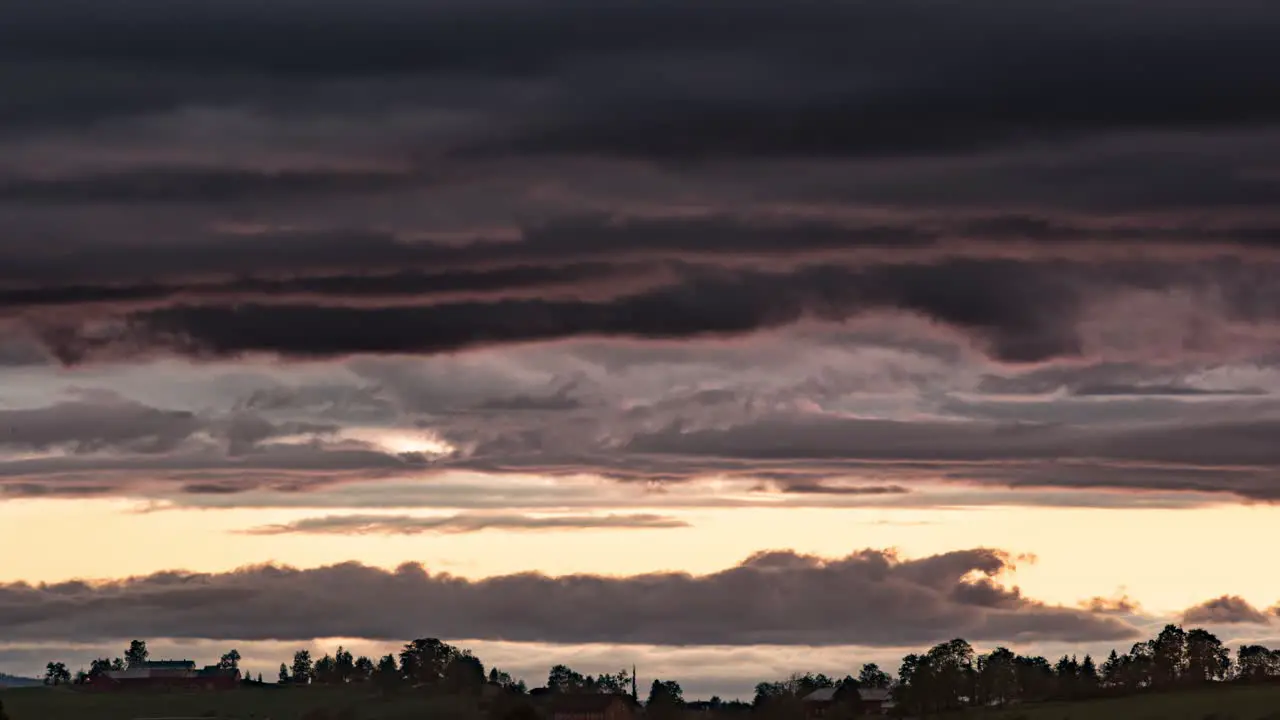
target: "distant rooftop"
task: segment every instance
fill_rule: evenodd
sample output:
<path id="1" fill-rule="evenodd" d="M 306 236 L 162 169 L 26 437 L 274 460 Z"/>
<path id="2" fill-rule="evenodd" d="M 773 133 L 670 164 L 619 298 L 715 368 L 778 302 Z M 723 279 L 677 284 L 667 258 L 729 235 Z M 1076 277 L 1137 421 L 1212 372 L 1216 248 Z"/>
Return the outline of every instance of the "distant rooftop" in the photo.
<path id="1" fill-rule="evenodd" d="M 196 662 L 189 660 L 159 660 L 155 661 L 145 661 L 139 667 L 147 669 L 191 669 L 196 667 Z"/>
<path id="2" fill-rule="evenodd" d="M 828 702 L 833 700 L 837 691 L 837 687 L 819 688 L 801 698 L 803 702 Z"/>
<path id="3" fill-rule="evenodd" d="M 878 701 L 882 702 L 889 699 L 891 695 L 891 690 L 884 688 L 860 688 L 858 691 L 861 699 L 865 701 Z"/>

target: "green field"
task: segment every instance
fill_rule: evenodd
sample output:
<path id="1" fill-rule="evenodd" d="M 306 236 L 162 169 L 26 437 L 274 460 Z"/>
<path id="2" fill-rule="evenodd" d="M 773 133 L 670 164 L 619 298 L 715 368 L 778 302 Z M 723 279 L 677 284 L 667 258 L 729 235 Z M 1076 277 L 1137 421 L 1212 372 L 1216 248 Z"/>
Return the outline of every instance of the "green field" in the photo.
<path id="1" fill-rule="evenodd" d="M 1280 720 L 1280 686 L 1233 686 L 1210 688 L 1202 690 L 1154 694 L 1068 703 L 1043 703 L 1003 709 L 966 713 L 963 717 L 987 720 Z"/>
<path id="2" fill-rule="evenodd" d="M 12 720 L 133 720 L 137 718 L 223 718 L 233 720 L 301 720 L 316 711 L 324 711 L 326 720 L 421 720 L 425 718 L 476 720 L 481 717 L 473 701 L 452 698 L 430 699 L 409 693 L 387 699 L 372 693 L 367 688 L 335 687 L 279 688 L 248 688 L 222 692 L 180 692 L 149 694 L 90 694 L 64 688 L 39 688 L 0 690 L 0 699 Z"/>

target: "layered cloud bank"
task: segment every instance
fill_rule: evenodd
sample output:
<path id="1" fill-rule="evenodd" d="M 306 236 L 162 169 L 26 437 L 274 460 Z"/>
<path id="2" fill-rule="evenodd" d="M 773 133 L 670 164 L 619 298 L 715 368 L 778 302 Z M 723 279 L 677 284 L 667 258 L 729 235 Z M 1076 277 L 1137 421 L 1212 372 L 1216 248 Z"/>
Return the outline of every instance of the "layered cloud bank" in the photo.
<path id="1" fill-rule="evenodd" d="M 692 532 L 739 508 L 927 508 L 995 505 L 1160 508 L 1275 501 L 1280 486 L 1280 104 L 1269 69 L 1280 65 L 1280 10 L 1255 2 L 1091 1 L 1049 8 L 1012 0 L 825 4 L 568 1 L 235 0 L 201 4 L 121 0 L 100 11 L 69 0 L 0 0 L 0 77 L 18 78 L 0 102 L 0 498 L 36 506 L 94 498 L 142 500 L 147 508 L 324 508 L 312 516 L 250 521 L 235 529 L 276 541 L 374 534 L 434 542 L 467 533 Z M 1082 609 L 1052 608 L 968 575 L 1003 570 L 1003 557 L 976 550 L 911 561 L 867 551 L 836 562 L 774 553 L 711 576 L 456 579 L 409 566 L 393 573 L 358 565 L 137 579 L 0 590 L 0 629 L 31 640 L 203 633 L 219 638 L 404 637 L 416 634 L 554 642 L 919 644 L 935 639 L 1124 640 L 1134 601 L 1097 599 Z M 1250 625 L 1272 616 L 1231 595 L 1188 610 L 1187 619 Z M 398 612 L 371 610 L 376 595 Z"/>
<path id="2" fill-rule="evenodd" d="M 1039 603 L 993 580 L 1012 566 L 1009 558 L 1000 552 L 979 549 L 910 560 L 870 549 L 833 561 L 784 551 L 757 554 L 736 567 L 705 576 L 667 573 L 629 577 L 513 575 L 471 581 L 407 565 L 390 572 L 352 563 L 309 570 L 265 566 L 223 574 L 164 573 L 119 581 L 0 586 L 0 629 L 10 641 L 92 641 L 133 636 L 206 639 L 285 640 L 337 637 L 395 640 L 423 635 L 484 640 L 567 643 L 626 643 L 659 645 L 846 644 L 901 646 L 963 636 L 977 640 L 1036 641 L 1119 640 L 1134 636 L 1136 629 L 1113 617 Z"/>
<path id="3" fill-rule="evenodd" d="M 262 353 L 311 358 L 367 353 L 435 354 L 497 345 L 578 338 L 698 339 L 740 336 L 805 321 L 842 322 L 899 311 L 922 316 L 1002 361 L 1029 362 L 1120 352 L 1145 358 L 1174 351 L 1233 356 L 1275 344 L 1280 308 L 1270 279 L 1276 258 L 1277 102 L 1262 69 L 1280 61 L 1271 39 L 1280 16 L 1252 2 L 1168 5 L 1147 0 L 1055 10 L 993 0 L 953 8 L 830 6 L 780 9 L 762 1 L 703 8 L 677 3 L 458 3 L 335 2 L 310 10 L 287 51 L 256 41 L 292 24 L 300 8 L 288 0 L 204 9 L 197 25 L 166 4 L 138 0 L 102 15 L 59 1 L 8 12 L 0 63 L 34 81 L 9 99 L 0 138 L 8 163 L 0 183 L 7 244 L 0 252 L 0 307 L 9 330 L 27 337 L 6 352 L 11 362 L 86 362 L 173 354 L 207 358 Z M 1117 320 L 1110 311 L 1137 301 L 1146 312 Z M 640 28 L 666 28 L 660 53 Z M 1151 343 L 1152 314 L 1168 338 Z"/>

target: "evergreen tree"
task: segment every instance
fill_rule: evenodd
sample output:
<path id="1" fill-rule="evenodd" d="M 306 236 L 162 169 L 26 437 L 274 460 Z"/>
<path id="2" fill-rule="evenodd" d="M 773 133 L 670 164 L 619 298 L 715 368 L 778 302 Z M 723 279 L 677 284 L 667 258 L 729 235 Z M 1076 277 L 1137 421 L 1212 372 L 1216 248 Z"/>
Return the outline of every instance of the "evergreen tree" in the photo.
<path id="1" fill-rule="evenodd" d="M 1100 684 L 1100 680 L 1098 670 L 1092 657 L 1087 654 L 1081 663 L 1079 669 L 1078 677 L 1080 684 L 1082 690 L 1087 693 L 1092 693 L 1097 690 Z"/>

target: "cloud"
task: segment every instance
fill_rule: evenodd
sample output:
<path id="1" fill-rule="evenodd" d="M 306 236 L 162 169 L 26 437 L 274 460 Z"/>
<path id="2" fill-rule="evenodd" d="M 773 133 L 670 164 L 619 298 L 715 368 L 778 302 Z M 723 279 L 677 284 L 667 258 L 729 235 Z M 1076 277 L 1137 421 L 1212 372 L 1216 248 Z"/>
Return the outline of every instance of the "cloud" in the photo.
<path id="1" fill-rule="evenodd" d="M 441 637 L 541 642 L 683 645 L 718 644 L 893 645 L 926 643 L 957 636 L 1005 641 L 1118 640 L 1135 636 L 1134 628 L 1115 619 L 1036 602 L 993 582 L 993 577 L 1011 569 L 1005 554 L 990 550 L 969 550 L 906 561 L 886 552 L 867 550 L 830 560 L 783 551 L 756 554 L 734 568 L 703 576 L 663 573 L 630 577 L 513 575 L 471 580 L 431 573 L 414 564 L 391 572 L 351 563 L 308 570 L 263 566 L 221 574 L 164 573 L 115 581 L 0 586 L 0 627 L 11 641 L 93 640 L 128 636 L 252 640 L 296 640 L 324 636 L 392 640 L 415 636 L 428 626 Z"/>
<path id="2" fill-rule="evenodd" d="M 0 410 L 0 446 L 18 450 L 43 451 L 62 445 L 77 453 L 88 453 L 104 449 L 112 449 L 143 454 L 155 454 L 171 450 L 203 427 L 204 423 L 191 412 L 161 410 L 114 398 L 106 398 L 105 401 L 73 401 L 36 409 Z"/>
<path id="3" fill-rule="evenodd" d="M 1079 607 L 1092 613 L 1105 614 L 1132 615 L 1141 611 L 1141 606 L 1134 600 L 1127 595 L 1122 595 L 1117 597 L 1106 598 L 1102 597 L 1094 597 L 1079 603 Z"/>
<path id="4" fill-rule="evenodd" d="M 685 429 L 675 425 L 654 432 L 635 435 L 626 446 L 638 474 L 648 461 L 654 464 L 654 474 L 687 472 L 692 474 L 796 472 L 856 474 L 863 467 L 947 475 L 976 482 L 1007 483 L 1014 486 L 1061 485 L 1081 487 L 1106 486 L 1105 473 L 1132 474 L 1132 479 L 1116 486 L 1231 491 L 1259 498 L 1275 497 L 1275 473 L 1280 457 L 1263 439 L 1273 429 L 1271 420 L 1226 422 L 1207 424 L 1159 424 L 1122 428 L 984 422 L 980 420 L 940 422 L 871 420 L 801 415 L 740 424 L 726 429 Z M 1204 480 L 1193 479 L 1197 471 L 1205 471 Z"/>
<path id="5" fill-rule="evenodd" d="M 907 488 L 896 485 L 834 485 L 818 482 L 813 483 L 799 482 L 781 484 L 780 490 L 785 493 L 823 495 L 853 495 L 895 495 L 906 494 L 912 492 Z"/>
<path id="6" fill-rule="evenodd" d="M 462 515 L 427 517 L 400 515 L 334 515 L 304 519 L 284 524 L 261 526 L 244 531 L 253 535 L 307 534 L 361 535 L 366 534 L 411 535 L 430 533 L 458 534 L 479 532 L 491 529 L 519 531 L 589 530 L 596 529 L 664 529 L 689 527 L 688 523 L 675 518 L 653 514 L 532 516 L 511 514 L 493 515 Z"/>
<path id="7" fill-rule="evenodd" d="M 1270 622 L 1270 618 L 1239 596 L 1224 595 L 1218 598 L 1212 599 L 1188 609 L 1182 614 L 1182 621 L 1186 623 L 1227 624 L 1241 624 L 1245 623 L 1264 624 Z"/>
<path id="8" fill-rule="evenodd" d="M 78 69 L 86 76 L 60 86 L 53 98 L 30 89 L 12 100 L 11 125 L 75 122 L 74 109 L 91 113 L 81 122 L 214 101 L 269 106 L 282 87 L 293 84 L 292 101 L 302 105 L 337 104 L 340 80 L 379 81 L 403 93 L 396 81 L 435 79 L 440 96 L 504 128 L 476 145 L 490 152 L 558 152 L 654 158 L 869 155 L 958 152 L 1036 140 L 1124 130 L 1200 130 L 1274 123 L 1280 110 L 1254 68 L 1276 64 L 1270 32 L 1279 21 L 1271 9 L 1241 0 L 1215 4 L 1212 24 L 1195 4 L 1174 8 L 1143 0 L 1109 12 L 1081 9 L 1065 24 L 1062 10 L 991 0 L 961 10 L 912 1 L 895 7 L 815 6 L 779 13 L 774 5 L 756 1 L 709 9 L 670 2 L 640 6 L 613 0 L 589 7 L 571 3 L 437 3 L 413 9 L 389 0 L 372 3 L 331 2 L 313 10 L 288 52 L 267 41 L 296 17 L 296 2 L 276 0 L 250 8 L 238 2 L 203 14 L 201 40 L 175 44 L 173 37 L 189 38 L 189 20 L 160 2 L 133 0 L 109 17 L 85 17 L 64 0 L 16 13 L 0 38 L 4 60 L 51 80 Z M 391 104 L 375 84 L 361 97 L 376 108 Z M 647 31 L 670 28 L 657 55 Z M 1012 66 L 992 60 L 992 47 L 1021 61 Z M 504 37 L 501 51 L 477 51 L 492 37 Z M 125 68 L 150 68 L 141 80 L 129 81 Z M 514 87 L 538 86 L 540 93 L 499 92 Z M 538 27 L 539 43 L 522 36 L 528 27 Z M 208 78 L 199 88 L 182 83 L 194 76 Z M 481 90 L 466 93 L 458 87 L 463 79 Z M 949 58 L 946 64 L 927 62 L 936 52 Z"/>

